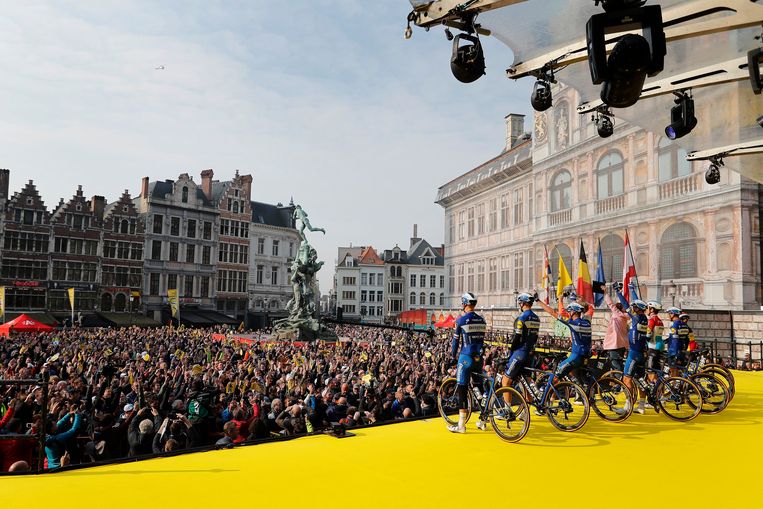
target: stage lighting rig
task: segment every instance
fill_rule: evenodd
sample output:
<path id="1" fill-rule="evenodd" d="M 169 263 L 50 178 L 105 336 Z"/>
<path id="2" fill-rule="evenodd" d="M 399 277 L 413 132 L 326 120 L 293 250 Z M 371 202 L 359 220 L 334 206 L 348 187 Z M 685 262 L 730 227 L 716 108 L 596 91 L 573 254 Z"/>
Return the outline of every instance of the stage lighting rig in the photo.
<path id="1" fill-rule="evenodd" d="M 654 77 L 663 70 L 666 51 L 666 41 L 663 27 L 662 12 L 660 5 L 645 6 L 646 0 L 594 0 L 597 6 L 600 2 L 605 12 L 591 17 L 586 26 L 587 43 L 590 69 L 593 84 L 602 84 L 601 100 L 610 107 L 626 108 L 638 102 L 646 77 Z M 607 43 L 606 34 L 642 29 L 642 34 L 626 34 L 618 38 L 615 45 L 608 58 L 606 47 Z"/>
<path id="2" fill-rule="evenodd" d="M 614 131 L 614 124 L 612 114 L 607 108 L 600 108 L 591 118 L 596 126 L 598 134 L 601 138 L 607 138 L 612 136 Z"/>
<path id="3" fill-rule="evenodd" d="M 476 18 L 476 14 L 463 13 L 462 21 L 457 26 L 466 32 L 455 36 L 448 30 L 446 30 L 446 37 L 453 42 L 451 58 L 451 69 L 455 78 L 464 83 L 471 83 L 475 81 L 485 74 L 485 63 L 484 52 L 480 41 L 478 32 L 479 26 L 475 22 Z"/>
<path id="4" fill-rule="evenodd" d="M 711 185 L 718 184 L 721 178 L 720 172 L 720 168 L 724 166 L 723 159 L 719 156 L 710 159 L 711 163 L 707 170 L 705 174 L 705 179 L 707 183 Z"/>
<path id="5" fill-rule="evenodd" d="M 665 132 L 669 139 L 674 140 L 684 137 L 692 131 L 696 126 L 698 122 L 694 113 L 695 111 L 694 102 L 690 95 L 686 90 L 681 92 L 673 92 L 676 96 L 675 103 L 677 104 L 671 110 L 671 123 L 665 128 Z"/>
<path id="6" fill-rule="evenodd" d="M 553 72 L 550 66 L 544 66 L 536 75 L 537 79 L 531 94 L 531 105 L 536 111 L 541 112 L 548 110 L 553 104 L 553 98 L 551 88 L 551 84 L 556 83 Z"/>
<path id="7" fill-rule="evenodd" d="M 755 95 L 760 95 L 763 90 L 763 80 L 761 76 L 760 64 L 763 59 L 763 48 L 756 48 L 748 52 L 748 69 L 752 88 Z"/>

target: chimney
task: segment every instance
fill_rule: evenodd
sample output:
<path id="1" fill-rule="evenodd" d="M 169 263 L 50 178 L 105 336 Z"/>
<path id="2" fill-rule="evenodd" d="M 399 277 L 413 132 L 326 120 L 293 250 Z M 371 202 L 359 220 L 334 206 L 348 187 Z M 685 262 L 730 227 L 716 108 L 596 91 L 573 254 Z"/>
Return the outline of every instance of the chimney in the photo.
<path id="1" fill-rule="evenodd" d="M 208 169 L 201 172 L 202 186 L 202 191 L 207 199 L 207 200 L 211 201 L 212 197 L 212 180 L 214 173 L 212 169 Z"/>
<path id="2" fill-rule="evenodd" d="M 413 236 L 410 240 L 410 245 L 412 246 L 421 239 L 418 236 L 418 225 L 414 223 L 413 228 Z"/>
<path id="3" fill-rule="evenodd" d="M 242 187 L 243 187 L 245 198 L 247 201 L 251 201 L 251 187 L 253 179 L 251 174 L 247 175 L 241 176 Z"/>
<path id="4" fill-rule="evenodd" d="M 506 144 L 505 151 L 508 151 L 516 145 L 517 141 L 521 139 L 524 133 L 524 120 L 525 116 L 520 114 L 510 114 L 505 117 L 506 127 Z"/>
<path id="5" fill-rule="evenodd" d="M 141 190 L 140 195 L 141 198 L 146 199 L 148 198 L 149 180 L 149 176 L 148 178 L 147 176 L 142 178 Z"/>
<path id="6" fill-rule="evenodd" d="M 9 179 L 10 169 L 0 169 L 0 199 L 7 199 L 9 190 Z"/>
<path id="7" fill-rule="evenodd" d="M 90 202 L 90 207 L 94 215 L 99 221 L 103 220 L 106 203 L 105 201 L 105 197 L 95 195 L 97 196 L 93 196 Z"/>

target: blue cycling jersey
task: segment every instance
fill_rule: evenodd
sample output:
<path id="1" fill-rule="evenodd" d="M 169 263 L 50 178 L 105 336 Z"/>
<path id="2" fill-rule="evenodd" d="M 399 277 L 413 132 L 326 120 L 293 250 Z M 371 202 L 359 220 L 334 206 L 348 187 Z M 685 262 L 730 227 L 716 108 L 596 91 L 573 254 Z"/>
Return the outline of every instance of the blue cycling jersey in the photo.
<path id="1" fill-rule="evenodd" d="M 572 347 L 571 351 L 573 355 L 586 356 L 590 356 L 591 352 L 592 338 L 592 331 L 591 322 L 585 318 L 579 318 L 571 320 L 560 318 L 559 321 L 570 329 L 572 341 Z"/>
<path id="2" fill-rule="evenodd" d="M 460 348 L 461 355 L 481 355 L 483 347 L 486 325 L 484 318 L 472 311 L 463 315 L 457 319 L 455 331 L 452 341 L 451 356 L 455 357 Z"/>
<path id="3" fill-rule="evenodd" d="M 689 342 L 689 336 L 691 331 L 690 327 L 679 319 L 677 319 L 672 324 L 670 329 L 669 338 L 668 354 L 672 356 L 677 356 L 679 353 L 687 350 Z"/>
<path id="4" fill-rule="evenodd" d="M 645 314 L 641 314 L 635 313 L 629 310 L 632 322 L 629 334 L 629 350 L 640 352 L 645 352 L 647 348 L 648 336 L 648 319 Z"/>
<path id="5" fill-rule="evenodd" d="M 531 310 L 527 310 L 515 319 L 514 326 L 514 335 L 512 343 L 512 351 L 523 351 L 528 353 L 532 352 L 537 341 L 540 325 L 540 318 Z"/>

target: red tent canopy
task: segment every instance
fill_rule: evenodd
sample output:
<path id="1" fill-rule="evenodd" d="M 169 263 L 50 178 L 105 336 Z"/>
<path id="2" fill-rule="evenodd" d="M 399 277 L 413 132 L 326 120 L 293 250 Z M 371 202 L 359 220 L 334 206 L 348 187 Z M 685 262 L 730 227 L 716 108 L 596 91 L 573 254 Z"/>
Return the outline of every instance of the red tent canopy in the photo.
<path id="1" fill-rule="evenodd" d="M 40 322 L 25 314 L 21 314 L 20 316 L 0 326 L 0 336 L 8 336 L 13 332 L 48 332 L 53 330 L 53 327 Z"/>
<path id="2" fill-rule="evenodd" d="M 440 322 L 435 323 L 435 327 L 440 328 L 454 328 L 456 320 L 454 316 L 452 315 L 448 315 L 445 319 L 440 321 Z"/>

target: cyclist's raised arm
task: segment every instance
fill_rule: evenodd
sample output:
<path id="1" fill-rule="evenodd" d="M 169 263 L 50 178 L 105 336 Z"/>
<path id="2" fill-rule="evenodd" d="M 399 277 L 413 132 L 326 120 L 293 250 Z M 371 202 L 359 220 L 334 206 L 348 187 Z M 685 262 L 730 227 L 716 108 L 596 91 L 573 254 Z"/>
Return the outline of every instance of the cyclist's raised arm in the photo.
<path id="1" fill-rule="evenodd" d="M 552 308 L 547 304 L 541 300 L 536 302 L 541 306 L 542 310 L 543 309 L 550 314 L 555 318 L 558 318 L 558 314 L 557 311 Z"/>

